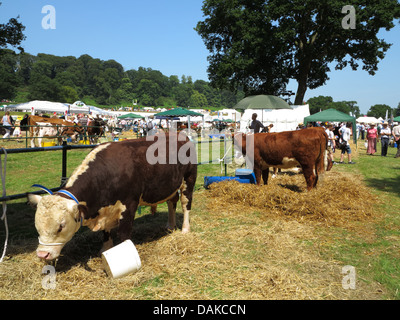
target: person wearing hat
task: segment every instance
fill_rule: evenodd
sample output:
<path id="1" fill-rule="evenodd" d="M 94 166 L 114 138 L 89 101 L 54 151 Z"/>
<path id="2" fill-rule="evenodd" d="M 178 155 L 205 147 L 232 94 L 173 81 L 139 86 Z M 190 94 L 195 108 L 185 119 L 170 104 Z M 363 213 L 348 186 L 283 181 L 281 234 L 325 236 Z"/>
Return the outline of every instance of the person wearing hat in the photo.
<path id="1" fill-rule="evenodd" d="M 367 129 L 367 133 L 366 137 L 368 142 L 367 153 L 369 155 L 374 155 L 372 154 L 376 153 L 376 147 L 377 133 L 378 135 L 377 130 L 374 123 L 371 123 L 369 128 Z"/>
<path id="2" fill-rule="evenodd" d="M 387 155 L 388 147 L 391 134 L 391 130 L 388 126 L 388 122 L 384 122 L 383 125 L 383 127 L 380 132 L 381 144 L 381 156 L 382 156 L 386 157 Z"/>

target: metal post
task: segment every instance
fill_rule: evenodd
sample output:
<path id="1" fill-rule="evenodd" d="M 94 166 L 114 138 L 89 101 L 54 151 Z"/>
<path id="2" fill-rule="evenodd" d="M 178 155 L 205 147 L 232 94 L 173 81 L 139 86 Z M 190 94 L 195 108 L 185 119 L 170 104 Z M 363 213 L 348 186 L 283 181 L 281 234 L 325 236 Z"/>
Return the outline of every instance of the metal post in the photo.
<path id="1" fill-rule="evenodd" d="M 68 179 L 67 178 L 67 142 L 65 141 L 63 141 L 62 158 L 62 174 L 60 187 L 63 187 L 66 183 Z"/>

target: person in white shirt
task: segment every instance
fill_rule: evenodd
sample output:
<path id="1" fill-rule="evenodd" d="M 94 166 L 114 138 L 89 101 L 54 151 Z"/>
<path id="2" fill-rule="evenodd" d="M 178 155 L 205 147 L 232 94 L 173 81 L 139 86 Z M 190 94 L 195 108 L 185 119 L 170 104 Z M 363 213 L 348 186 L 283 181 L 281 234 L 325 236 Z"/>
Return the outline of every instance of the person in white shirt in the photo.
<path id="1" fill-rule="evenodd" d="M 348 157 L 348 164 L 354 164 L 356 163 L 351 160 L 351 153 L 352 153 L 349 142 L 350 140 L 351 135 L 351 131 L 350 126 L 351 128 L 351 123 L 347 123 L 347 127 L 345 123 L 345 125 L 343 125 L 339 131 L 340 132 L 342 141 L 346 142 L 346 144 L 344 148 L 342 148 L 341 153 L 341 158 L 340 163 L 343 164 L 344 155 L 347 151 Z"/>
<path id="2" fill-rule="evenodd" d="M 400 124 L 396 125 L 398 126 L 393 127 L 393 131 L 392 134 L 394 138 L 394 140 L 397 145 L 398 150 L 396 155 L 395 158 L 399 158 L 400 156 Z"/>
<path id="3" fill-rule="evenodd" d="M 333 164 L 334 163 L 335 163 L 333 155 L 333 153 L 335 149 L 335 137 L 333 132 L 333 128 L 334 129 L 332 124 L 328 124 L 327 129 L 324 131 L 327 133 L 328 137 L 328 155 L 331 159 Z"/>
<path id="4" fill-rule="evenodd" d="M 391 136 L 391 130 L 388 126 L 388 124 L 386 121 L 383 125 L 382 129 L 380 130 L 381 146 L 381 156 L 382 156 L 386 157 L 389 144 L 390 134 Z"/>

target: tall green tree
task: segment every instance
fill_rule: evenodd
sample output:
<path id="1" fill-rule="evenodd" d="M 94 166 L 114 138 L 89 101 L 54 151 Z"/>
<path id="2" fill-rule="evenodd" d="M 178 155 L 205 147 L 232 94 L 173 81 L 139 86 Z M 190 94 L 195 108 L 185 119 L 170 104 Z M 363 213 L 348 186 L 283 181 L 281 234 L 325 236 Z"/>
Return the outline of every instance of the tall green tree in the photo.
<path id="1" fill-rule="evenodd" d="M 237 89 L 242 86 L 246 94 L 256 93 L 281 94 L 290 79 L 294 79 L 299 83 L 294 104 L 302 104 L 307 88 L 315 89 L 325 84 L 329 77 L 331 62 L 338 71 L 348 66 L 356 71 L 360 66 L 372 76 L 377 72 L 379 61 L 383 59 L 391 45 L 378 37 L 379 30 L 385 29 L 388 31 L 394 27 L 394 21 L 400 18 L 400 5 L 397 0 L 371 0 L 367 2 L 360 0 L 350 1 L 356 13 L 352 18 L 355 22 L 355 29 L 349 29 L 342 22 L 348 18 L 341 10 L 350 3 L 345 0 L 322 1 L 318 0 L 230 0 L 205 0 L 202 9 L 206 20 L 198 22 L 196 29 L 204 41 L 207 48 L 210 52 L 208 73 L 213 85 L 219 88 Z"/>
<path id="2" fill-rule="evenodd" d="M 3 98 L 11 99 L 15 98 L 16 90 L 19 84 L 19 79 L 16 73 L 17 65 L 18 58 L 14 51 L 6 49 L 2 49 L 4 50 L 0 50 L 0 100 Z"/>
<path id="3" fill-rule="evenodd" d="M 0 49 L 6 48 L 9 46 L 16 48 L 22 52 L 24 51 L 20 44 L 27 38 L 23 33 L 25 27 L 22 23 L 18 21 L 19 16 L 16 18 L 12 18 L 6 23 L 0 23 Z M 0 1 L 0 6 L 2 4 Z"/>
<path id="4" fill-rule="evenodd" d="M 388 112 L 388 117 L 390 117 L 391 116 L 392 108 L 389 106 L 385 104 L 378 104 L 371 106 L 367 114 L 367 116 L 375 117 L 377 118 L 381 117 L 384 119 L 385 119 L 386 113 L 387 110 Z"/>

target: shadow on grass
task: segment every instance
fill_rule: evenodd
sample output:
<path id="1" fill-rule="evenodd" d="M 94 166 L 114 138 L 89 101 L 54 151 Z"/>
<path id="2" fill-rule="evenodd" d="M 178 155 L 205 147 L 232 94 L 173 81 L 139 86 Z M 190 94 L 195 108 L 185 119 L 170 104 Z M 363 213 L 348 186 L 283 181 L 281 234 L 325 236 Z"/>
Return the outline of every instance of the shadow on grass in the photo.
<path id="1" fill-rule="evenodd" d="M 390 193 L 395 196 L 400 197 L 400 176 L 398 173 L 398 169 L 397 167 L 393 167 L 393 176 L 391 177 L 385 177 L 381 178 L 373 177 L 367 177 L 366 176 L 365 181 L 369 187 L 373 188 L 379 191 Z"/>
<path id="2" fill-rule="evenodd" d="M 21 254 L 34 253 L 38 245 L 38 234 L 36 230 L 34 222 L 35 210 L 25 203 L 16 203 L 7 205 L 7 215 L 9 234 L 7 252 L 7 257 L 13 258 Z M 57 272 L 66 272 L 76 265 L 80 265 L 88 271 L 92 271 L 88 265 L 88 261 L 95 257 L 100 257 L 100 253 L 103 243 L 103 232 L 93 232 L 86 227 L 82 227 L 65 246 L 62 250 L 61 255 L 57 262 Z M 153 216 L 148 214 L 140 216 L 136 213 L 131 240 L 136 244 L 141 244 L 159 240 L 170 233 L 166 228 L 168 217 L 168 211 L 160 207 L 160 211 Z M 3 241 L 5 241 L 5 229 L 2 222 L 0 222 L 0 248 L 3 249 Z M 177 212 L 176 219 L 178 229 L 182 227 L 183 219 L 183 214 Z M 113 229 L 112 235 L 115 245 L 121 243 Z"/>

